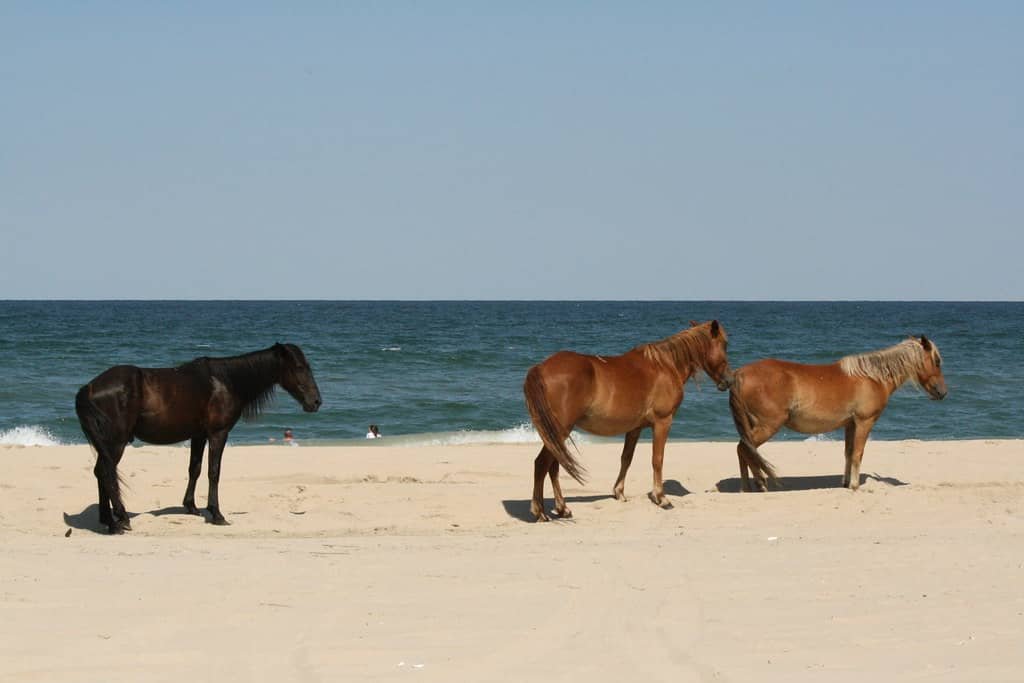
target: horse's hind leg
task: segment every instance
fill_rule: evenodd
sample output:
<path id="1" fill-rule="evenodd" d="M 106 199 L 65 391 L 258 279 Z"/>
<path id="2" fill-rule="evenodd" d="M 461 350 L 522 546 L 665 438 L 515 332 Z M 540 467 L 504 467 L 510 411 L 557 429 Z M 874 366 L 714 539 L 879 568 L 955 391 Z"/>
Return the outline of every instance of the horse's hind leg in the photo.
<path id="1" fill-rule="evenodd" d="M 120 491 L 120 480 L 117 471 L 117 467 L 123 455 L 126 442 L 120 444 L 114 453 L 112 461 L 113 465 L 113 479 L 117 485 L 114 491 L 115 495 L 111 496 L 111 507 L 115 525 L 119 528 L 116 533 L 131 530 L 129 516 L 124 505 Z"/>
<path id="2" fill-rule="evenodd" d="M 189 478 L 183 502 L 183 506 L 188 514 L 197 515 L 201 514 L 197 508 L 195 502 L 195 490 L 198 479 L 201 473 L 203 452 L 206 445 L 206 438 L 196 436 L 191 441 L 191 450 L 188 474 Z"/>
<path id="3" fill-rule="evenodd" d="M 741 481 L 741 491 L 746 492 L 751 492 L 748 462 L 746 453 L 747 448 L 742 441 L 737 444 L 737 452 L 739 464 L 739 469 Z"/>
<path id="4" fill-rule="evenodd" d="M 613 494 L 616 499 L 622 501 L 626 500 L 624 493 L 624 482 L 629 468 L 633 459 L 635 448 L 642 430 L 642 428 L 638 428 L 626 434 L 621 459 L 620 471 L 613 487 Z"/>
<path id="5" fill-rule="evenodd" d="M 552 462 L 557 462 L 554 457 L 546 447 L 543 447 L 534 462 L 534 482 L 533 493 L 531 503 L 531 512 L 537 521 L 549 521 L 549 518 L 544 511 L 543 500 L 543 496 L 544 480 L 550 471 Z"/>
<path id="6" fill-rule="evenodd" d="M 756 455 L 747 444 L 740 442 L 737 448 L 740 466 L 741 486 L 743 492 L 749 492 L 752 490 L 748 474 L 748 470 L 752 470 L 755 485 L 757 490 L 761 492 L 767 491 L 767 484 L 765 475 L 762 471 L 751 463 L 756 463 Z M 758 442 L 757 446 L 762 445 Z"/>
<path id="7" fill-rule="evenodd" d="M 560 466 L 557 460 L 552 459 L 549 469 L 549 474 L 552 486 L 555 502 L 555 512 L 562 518 L 571 518 L 572 514 L 566 504 L 561 488 L 559 480 L 559 472 Z"/>
<path id="8" fill-rule="evenodd" d="M 106 525 L 109 529 L 113 524 L 113 519 L 111 511 L 110 499 L 105 487 L 103 479 L 104 475 L 104 470 L 100 467 L 98 454 L 98 459 L 93 471 L 97 480 L 98 494 L 98 502 L 99 520 L 101 525 Z"/>
<path id="9" fill-rule="evenodd" d="M 740 463 L 741 482 L 744 491 L 750 492 L 750 485 L 746 472 L 748 468 L 752 471 L 757 490 L 763 492 L 767 491 L 766 474 L 755 464 L 761 459 L 756 450 L 774 436 L 781 427 L 781 423 L 777 425 L 761 422 L 752 428 L 748 435 L 749 443 L 742 441 L 738 444 L 737 451 Z"/>
<path id="10" fill-rule="evenodd" d="M 118 448 L 111 450 L 108 446 L 104 446 L 97 452 L 97 462 L 94 468 L 94 473 L 97 478 L 99 493 L 99 515 L 101 524 L 107 524 L 110 534 L 119 534 L 131 529 L 129 518 L 124 506 L 120 492 L 120 483 L 117 472 L 117 465 L 122 457 L 125 444 L 121 444 Z"/>

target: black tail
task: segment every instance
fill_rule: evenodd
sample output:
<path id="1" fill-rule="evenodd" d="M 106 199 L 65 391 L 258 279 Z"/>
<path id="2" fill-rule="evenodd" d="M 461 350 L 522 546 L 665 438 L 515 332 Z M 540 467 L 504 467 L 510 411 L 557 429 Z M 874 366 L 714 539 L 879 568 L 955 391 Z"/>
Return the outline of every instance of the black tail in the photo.
<path id="1" fill-rule="evenodd" d="M 76 396 L 75 409 L 83 432 L 97 454 L 97 466 L 95 472 L 98 480 L 105 489 L 110 501 L 121 501 L 120 487 L 123 482 L 117 471 L 117 464 L 113 459 L 113 455 L 117 450 L 119 445 L 113 424 L 108 416 L 99 409 L 89 396 L 90 388 L 88 384 L 81 388 Z"/>
<path id="2" fill-rule="evenodd" d="M 534 366 L 528 371 L 524 385 L 526 404 L 533 423 L 545 446 L 555 457 L 568 474 L 581 484 L 585 483 L 585 470 L 568 449 L 562 436 L 567 430 L 557 422 L 548 401 L 545 386 L 538 367 Z"/>
<path id="3" fill-rule="evenodd" d="M 766 477 L 778 486 L 777 476 L 773 465 L 761 456 L 750 436 L 752 430 L 751 417 L 739 395 L 739 384 L 740 380 L 737 376 L 734 382 L 734 386 L 730 389 L 730 408 L 735 426 L 741 441 L 747 448 L 747 450 L 740 450 L 748 467 L 753 471 L 755 477 L 762 480 Z"/>

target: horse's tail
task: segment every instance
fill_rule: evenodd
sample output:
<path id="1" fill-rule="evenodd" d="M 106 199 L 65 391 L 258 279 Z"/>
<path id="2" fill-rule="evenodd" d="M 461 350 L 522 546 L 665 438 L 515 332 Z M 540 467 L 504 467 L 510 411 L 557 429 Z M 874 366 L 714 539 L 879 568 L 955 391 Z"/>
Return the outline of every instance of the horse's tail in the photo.
<path id="1" fill-rule="evenodd" d="M 107 494 L 112 500 L 120 500 L 120 486 L 123 482 L 117 470 L 117 463 L 113 460 L 117 445 L 117 439 L 112 421 L 96 404 L 90 396 L 90 384 L 81 388 L 76 395 L 75 408 L 82 430 L 90 444 L 98 454 L 95 473 L 101 484 L 106 488 Z"/>
<path id="2" fill-rule="evenodd" d="M 534 366 L 528 371 L 524 385 L 526 404 L 533 423 L 545 446 L 570 476 L 580 483 L 585 483 L 585 470 L 566 446 L 565 438 L 561 436 L 565 431 L 564 427 L 558 423 L 549 404 L 545 385 L 538 366 Z"/>
<path id="3" fill-rule="evenodd" d="M 750 435 L 753 428 L 751 417 L 740 394 L 740 385 L 741 379 L 737 376 L 731 389 L 729 398 L 730 408 L 735 426 L 741 441 L 747 449 L 740 449 L 746 463 L 754 472 L 756 477 L 761 472 L 760 479 L 765 475 L 772 483 L 778 484 L 776 472 L 773 465 L 760 454 Z"/>

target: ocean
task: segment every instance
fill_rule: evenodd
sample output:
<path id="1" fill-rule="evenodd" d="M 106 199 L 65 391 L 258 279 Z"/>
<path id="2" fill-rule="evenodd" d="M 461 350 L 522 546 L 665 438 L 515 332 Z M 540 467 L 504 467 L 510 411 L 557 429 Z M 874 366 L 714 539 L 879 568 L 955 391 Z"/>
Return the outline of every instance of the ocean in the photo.
<path id="1" fill-rule="evenodd" d="M 872 433 L 874 439 L 1024 438 L 1024 303 L 900 302 L 442 302 L 214 301 L 0 301 L 0 445 L 85 444 L 72 407 L 77 389 L 112 364 L 170 367 L 200 356 L 228 356 L 268 347 L 276 341 L 300 344 L 312 365 L 324 400 L 320 413 L 306 414 L 282 389 L 267 410 L 253 422 L 240 422 L 231 433 L 230 442 L 257 444 L 293 429 L 300 444 L 374 445 L 363 438 L 370 423 L 377 423 L 390 445 L 536 442 L 522 398 L 522 381 L 528 368 L 561 348 L 604 355 L 623 353 L 639 343 L 661 339 L 687 327 L 690 320 L 718 319 L 729 333 L 732 368 L 766 356 L 813 363 L 889 346 L 912 334 L 927 334 L 941 349 L 950 396 L 938 403 L 912 387 L 898 391 Z M 671 440 L 735 440 L 727 397 L 705 378 L 689 384 L 670 436 Z M 784 431 L 777 439 L 803 439 L 808 436 Z M 816 438 L 842 440 L 840 432 Z"/>

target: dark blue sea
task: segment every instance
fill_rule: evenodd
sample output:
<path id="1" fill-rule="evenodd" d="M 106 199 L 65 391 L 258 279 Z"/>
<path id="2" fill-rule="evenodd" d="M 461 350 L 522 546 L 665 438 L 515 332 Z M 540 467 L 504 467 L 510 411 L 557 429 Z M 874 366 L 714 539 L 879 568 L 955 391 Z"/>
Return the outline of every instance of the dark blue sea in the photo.
<path id="1" fill-rule="evenodd" d="M 368 423 L 377 423 L 391 444 L 522 442 L 535 440 L 522 399 L 521 385 L 527 368 L 560 349 L 608 355 L 624 352 L 639 343 L 663 338 L 688 326 L 688 321 L 718 318 L 730 335 L 730 364 L 735 368 L 759 358 L 773 357 L 805 362 L 830 362 L 844 355 L 887 347 L 912 334 L 928 334 L 941 349 L 950 396 L 937 403 L 911 387 L 897 392 L 872 435 L 876 439 L 1024 438 L 1024 303 L 858 302 L 442 302 L 212 301 L 0 301 L 0 444 L 85 444 L 72 407 L 77 388 L 111 365 L 174 366 L 198 356 L 227 356 L 267 347 L 277 341 L 300 344 L 313 366 L 325 402 L 319 414 L 305 414 L 283 390 L 257 421 L 239 424 L 230 436 L 234 443 L 264 443 L 291 427 L 301 443 L 363 443 Z M 707 378 L 689 385 L 670 437 L 677 440 L 734 440 L 727 398 Z M 778 438 L 805 439 L 804 435 L 783 433 Z"/>

